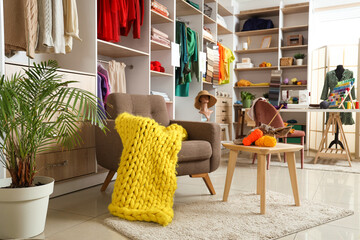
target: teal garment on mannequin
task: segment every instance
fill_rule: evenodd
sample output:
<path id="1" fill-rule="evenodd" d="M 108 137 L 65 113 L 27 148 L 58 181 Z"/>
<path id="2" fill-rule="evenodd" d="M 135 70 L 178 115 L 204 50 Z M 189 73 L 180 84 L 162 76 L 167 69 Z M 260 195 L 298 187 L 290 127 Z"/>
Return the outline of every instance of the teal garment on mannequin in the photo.
<path id="1" fill-rule="evenodd" d="M 345 69 L 340 80 L 337 78 L 335 70 L 329 71 L 326 75 L 323 90 L 321 95 L 321 99 L 324 100 L 328 99 L 328 97 L 335 87 L 339 80 L 340 81 L 346 80 L 354 78 L 353 77 L 353 72 L 347 69 Z M 344 125 L 352 125 L 355 123 L 352 117 L 352 113 L 341 113 L 340 116 L 341 120 Z M 354 101 L 356 99 L 355 92 L 355 88 L 353 87 L 351 91 L 351 96 Z M 350 101 L 349 95 L 345 101 Z"/>
<path id="2" fill-rule="evenodd" d="M 189 97 L 189 92 L 190 83 L 192 80 L 192 74 L 194 74 L 199 81 L 198 60 L 198 35 L 197 33 L 180 22 L 177 22 L 176 36 L 176 40 L 179 45 L 180 43 L 180 68 L 176 68 L 176 81 L 175 96 Z"/>

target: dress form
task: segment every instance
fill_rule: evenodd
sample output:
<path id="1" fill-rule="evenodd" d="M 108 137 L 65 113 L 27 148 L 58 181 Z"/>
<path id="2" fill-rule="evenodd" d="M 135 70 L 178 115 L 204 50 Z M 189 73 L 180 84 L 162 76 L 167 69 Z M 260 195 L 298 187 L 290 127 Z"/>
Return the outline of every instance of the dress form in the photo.
<path id="1" fill-rule="evenodd" d="M 208 104 L 210 100 L 210 96 L 204 95 L 200 97 L 199 100 L 201 104 L 199 113 L 204 115 L 206 117 L 207 121 L 210 121 L 210 116 L 213 112 L 213 110 L 211 110 L 208 108 Z"/>
<path id="2" fill-rule="evenodd" d="M 343 67 L 343 65 L 338 65 L 336 69 L 335 70 L 336 76 L 338 79 L 338 81 L 341 81 L 343 74 L 345 70 Z"/>

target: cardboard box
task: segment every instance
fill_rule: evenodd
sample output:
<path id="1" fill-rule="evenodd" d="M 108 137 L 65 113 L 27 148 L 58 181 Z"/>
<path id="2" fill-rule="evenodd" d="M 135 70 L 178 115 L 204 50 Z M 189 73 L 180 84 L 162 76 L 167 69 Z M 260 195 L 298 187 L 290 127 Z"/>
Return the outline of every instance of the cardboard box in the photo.
<path id="1" fill-rule="evenodd" d="M 303 45 L 304 43 L 303 35 L 302 34 L 298 34 L 296 35 L 289 35 L 287 38 L 287 46 L 290 46 Z"/>

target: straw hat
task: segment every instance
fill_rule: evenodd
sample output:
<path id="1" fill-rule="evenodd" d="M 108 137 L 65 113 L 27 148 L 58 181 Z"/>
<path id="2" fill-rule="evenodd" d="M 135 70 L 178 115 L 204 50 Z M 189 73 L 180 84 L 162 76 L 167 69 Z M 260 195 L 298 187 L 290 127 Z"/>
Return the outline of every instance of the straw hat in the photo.
<path id="1" fill-rule="evenodd" d="M 202 96 L 208 96 L 210 97 L 208 105 L 208 109 L 209 108 L 216 104 L 217 100 L 216 98 L 207 91 L 205 90 L 203 90 L 199 92 L 195 99 L 194 107 L 198 109 L 200 109 L 201 105 L 200 98 Z"/>

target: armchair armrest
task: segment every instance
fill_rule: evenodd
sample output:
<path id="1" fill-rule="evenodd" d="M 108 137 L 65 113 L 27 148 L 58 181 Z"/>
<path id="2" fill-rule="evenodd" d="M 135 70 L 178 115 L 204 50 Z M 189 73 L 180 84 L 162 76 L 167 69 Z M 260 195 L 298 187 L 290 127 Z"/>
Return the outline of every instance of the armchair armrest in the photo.
<path id="1" fill-rule="evenodd" d="M 220 129 L 220 125 L 216 123 L 206 122 L 185 121 L 175 120 L 171 120 L 169 124 L 176 124 L 180 125 L 185 128 L 188 134 L 188 140 L 202 140 L 207 141 L 211 144 L 212 150 L 212 155 L 210 159 L 210 172 L 215 171 L 219 167 L 221 154 L 221 142 Z"/>
<path id="2" fill-rule="evenodd" d="M 119 135 L 115 129 L 115 120 L 108 119 L 106 121 L 107 125 L 106 125 L 109 130 L 105 134 L 101 129 L 97 127 L 95 131 L 96 143 L 96 157 L 98 164 L 107 169 L 113 171 L 117 171 L 120 161 L 121 153 L 122 155 L 123 145 L 121 139 Z"/>

